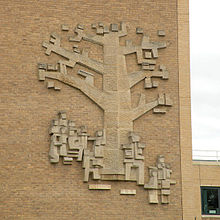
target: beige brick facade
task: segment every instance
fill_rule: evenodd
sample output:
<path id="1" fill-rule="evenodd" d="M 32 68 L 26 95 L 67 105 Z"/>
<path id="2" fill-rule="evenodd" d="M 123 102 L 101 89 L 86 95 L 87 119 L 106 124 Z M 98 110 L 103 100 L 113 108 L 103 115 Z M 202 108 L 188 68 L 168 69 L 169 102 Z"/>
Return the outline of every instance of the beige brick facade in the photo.
<path id="1" fill-rule="evenodd" d="M 1 158 L 0 162 L 1 178 L 0 219 L 59 219 L 132 220 L 137 219 L 156 220 L 190 220 L 194 218 L 193 201 L 188 199 L 191 194 L 191 187 L 192 181 L 190 109 L 189 66 L 188 16 L 188 0 L 169 0 L 105 1 L 87 0 L 75 1 L 63 0 L 59 1 L 41 0 L 12 1 L 1 1 L 0 22 L 2 28 L 0 49 L 1 53 L 0 67 L 1 87 L 1 111 L 0 115 L 1 123 Z M 140 44 L 141 38 L 136 32 L 136 27 L 142 27 L 152 41 L 167 41 L 167 48 L 159 50 L 159 57 L 156 64 L 164 64 L 170 72 L 169 80 L 158 79 L 159 87 L 145 91 L 142 80 L 131 89 L 132 106 L 136 106 L 141 93 L 145 94 L 148 102 L 153 101 L 159 93 L 169 93 L 173 101 L 173 106 L 166 109 L 166 114 L 154 114 L 150 111 L 134 121 L 134 129 L 141 137 L 141 141 L 147 145 L 144 150 L 145 162 L 145 182 L 149 181 L 148 166 L 154 166 L 158 155 L 163 155 L 173 171 L 172 178 L 176 180 L 176 184 L 171 187 L 170 204 L 148 204 L 148 193 L 142 186 L 137 186 L 135 182 L 91 180 L 91 184 L 101 183 L 111 185 L 111 190 L 88 190 L 88 183 L 83 183 L 83 169 L 80 163 L 74 162 L 72 166 L 65 166 L 61 163 L 54 165 L 49 163 L 48 156 L 50 141 L 48 131 L 51 120 L 56 118 L 58 111 L 65 110 L 69 119 L 74 120 L 77 126 L 87 125 L 89 134 L 94 135 L 95 131 L 103 128 L 103 111 L 91 100 L 78 90 L 59 82 L 57 84 L 62 87 L 61 92 L 46 88 L 46 83 L 39 82 L 37 64 L 44 62 L 57 62 L 58 56 L 54 54 L 47 56 L 41 42 L 49 40 L 50 33 L 55 32 L 61 35 L 61 24 L 69 25 L 71 31 L 79 23 L 83 23 L 89 30 L 92 23 L 102 22 L 107 24 L 125 21 L 128 26 L 128 35 L 121 40 L 120 45 L 125 44 L 125 40 L 132 39 L 134 44 Z M 101 61 L 103 57 L 102 47 L 83 42 L 80 46 L 88 48 L 90 57 Z M 128 72 L 138 71 L 135 54 L 133 54 L 126 57 L 127 68 Z M 95 86 L 102 89 L 102 77 L 94 71 L 90 71 L 95 75 Z M 136 190 L 134 195 L 120 195 L 120 189 L 131 189 Z M 63 46 L 70 49 L 73 45 L 67 41 L 62 41 Z M 166 36 L 162 37 L 157 35 L 157 30 L 165 30 Z M 74 32 L 62 32 L 62 37 L 66 39 Z M 70 73 L 74 75 L 79 68 L 78 64 L 75 70 Z"/>
<path id="2" fill-rule="evenodd" d="M 192 198 L 194 206 L 194 214 L 196 218 L 196 220 L 209 220 L 213 219 L 218 220 L 220 219 L 220 215 L 211 215 L 213 216 L 206 215 L 202 215 L 201 208 L 201 192 L 200 187 L 203 186 L 216 187 L 220 187 L 220 177 L 219 172 L 220 174 L 220 169 L 219 162 L 198 161 L 194 161 L 193 164 L 193 175 L 192 182 L 193 194 Z"/>

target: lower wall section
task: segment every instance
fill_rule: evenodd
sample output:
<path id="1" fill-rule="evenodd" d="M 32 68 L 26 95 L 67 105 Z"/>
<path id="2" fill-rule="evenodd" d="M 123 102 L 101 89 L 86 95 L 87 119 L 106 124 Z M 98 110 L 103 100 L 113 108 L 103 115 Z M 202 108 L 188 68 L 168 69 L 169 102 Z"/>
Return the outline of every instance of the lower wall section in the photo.
<path id="1" fill-rule="evenodd" d="M 220 217 L 218 216 L 212 216 L 208 217 L 206 216 L 202 216 L 202 220 L 220 220 Z"/>
<path id="2" fill-rule="evenodd" d="M 202 210 L 201 191 L 201 186 L 208 187 L 219 187 L 220 189 L 220 163 L 216 162 L 200 161 L 194 161 L 193 164 L 193 180 L 192 185 L 194 194 L 192 198 L 194 202 L 195 214 L 195 220 L 220 220 L 220 215 L 202 215 Z"/>

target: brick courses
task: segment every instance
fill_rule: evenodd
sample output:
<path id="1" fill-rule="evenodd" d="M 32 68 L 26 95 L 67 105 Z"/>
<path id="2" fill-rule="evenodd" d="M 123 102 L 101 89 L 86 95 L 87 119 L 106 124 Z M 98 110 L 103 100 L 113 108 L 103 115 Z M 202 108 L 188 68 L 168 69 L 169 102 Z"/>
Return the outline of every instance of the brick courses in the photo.
<path id="1" fill-rule="evenodd" d="M 178 31 L 177 0 L 156 0 L 118 1 L 114 0 L 106 1 L 85 0 L 77 1 L 61 0 L 63 1 L 36 0 L 12 1 L 2 1 L 0 12 L 1 36 L 1 58 L 0 62 L 1 98 L 1 150 L 1 182 L 0 219 L 60 219 L 131 220 L 137 219 L 156 220 L 182 220 L 182 209 L 180 133 L 179 100 L 179 75 L 180 63 L 178 59 Z M 109 24 L 124 21 L 129 25 L 129 34 L 121 41 L 122 45 L 125 39 L 132 39 L 136 45 L 140 43 L 141 38 L 135 34 L 137 27 L 142 27 L 152 40 L 166 40 L 168 44 L 167 48 L 159 51 L 158 64 L 165 64 L 170 72 L 169 81 L 158 80 L 160 84 L 158 88 L 144 91 L 143 81 L 132 88 L 132 97 L 133 107 L 137 104 L 140 92 L 146 94 L 147 101 L 154 100 L 159 92 L 166 92 L 171 95 L 174 107 L 168 108 L 166 115 L 156 115 L 149 112 L 134 122 L 134 129 L 148 146 L 144 149 L 145 157 L 146 183 L 148 179 L 148 171 L 147 167 L 155 164 L 157 155 L 163 154 L 173 170 L 172 178 L 177 180 L 177 184 L 171 188 L 170 205 L 149 205 L 148 200 L 148 193 L 143 188 L 129 182 L 121 182 L 99 181 L 103 184 L 110 184 L 112 189 L 108 191 L 88 191 L 88 183 L 83 183 L 83 171 L 80 164 L 75 162 L 72 166 L 54 165 L 50 164 L 48 159 L 49 143 L 49 136 L 48 131 L 51 120 L 56 117 L 58 111 L 63 110 L 67 111 L 68 118 L 74 120 L 78 126 L 87 124 L 89 133 L 93 135 L 95 131 L 102 128 L 103 120 L 103 112 L 99 107 L 79 91 L 63 84 L 60 92 L 47 89 L 45 84 L 38 81 L 37 68 L 37 63 L 42 62 L 52 63 L 59 59 L 57 55 L 46 56 L 41 45 L 44 40 L 48 41 L 51 32 L 61 33 L 61 24 L 69 24 L 71 31 L 77 23 L 82 23 L 89 29 L 91 24 L 99 21 Z M 102 59 L 102 49 L 83 42 L 82 46 L 89 45 L 91 57 Z M 129 72 L 137 69 L 135 55 L 129 55 L 127 59 L 127 67 Z M 136 189 L 137 193 L 135 196 L 120 196 L 120 189 Z M 102 80 L 100 75 L 94 73 L 96 77 L 95 86 L 102 88 Z M 166 30 L 166 37 L 157 36 L 157 30 Z M 64 41 L 63 45 L 70 47 L 71 43 Z M 61 35 L 66 37 L 70 34 L 66 32 Z M 186 115 L 188 121 L 191 115 Z M 89 183 L 96 183 L 94 180 Z"/>

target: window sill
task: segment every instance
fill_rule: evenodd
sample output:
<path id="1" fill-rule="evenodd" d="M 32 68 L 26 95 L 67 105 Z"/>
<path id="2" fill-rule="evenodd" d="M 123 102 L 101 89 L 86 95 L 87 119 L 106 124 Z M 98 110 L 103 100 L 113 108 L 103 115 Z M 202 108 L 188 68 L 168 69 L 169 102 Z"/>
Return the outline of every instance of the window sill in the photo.
<path id="1" fill-rule="evenodd" d="M 220 215 L 202 215 L 202 218 L 220 218 Z"/>

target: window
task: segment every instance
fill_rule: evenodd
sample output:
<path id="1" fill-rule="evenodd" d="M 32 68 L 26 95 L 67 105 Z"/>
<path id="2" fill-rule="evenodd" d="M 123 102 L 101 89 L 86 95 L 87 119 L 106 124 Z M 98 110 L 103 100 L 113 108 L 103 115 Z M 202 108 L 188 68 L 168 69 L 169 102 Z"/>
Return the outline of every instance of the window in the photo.
<path id="1" fill-rule="evenodd" d="M 205 215 L 220 215 L 220 187 L 201 187 L 201 192 L 202 210 L 202 214 Z"/>

